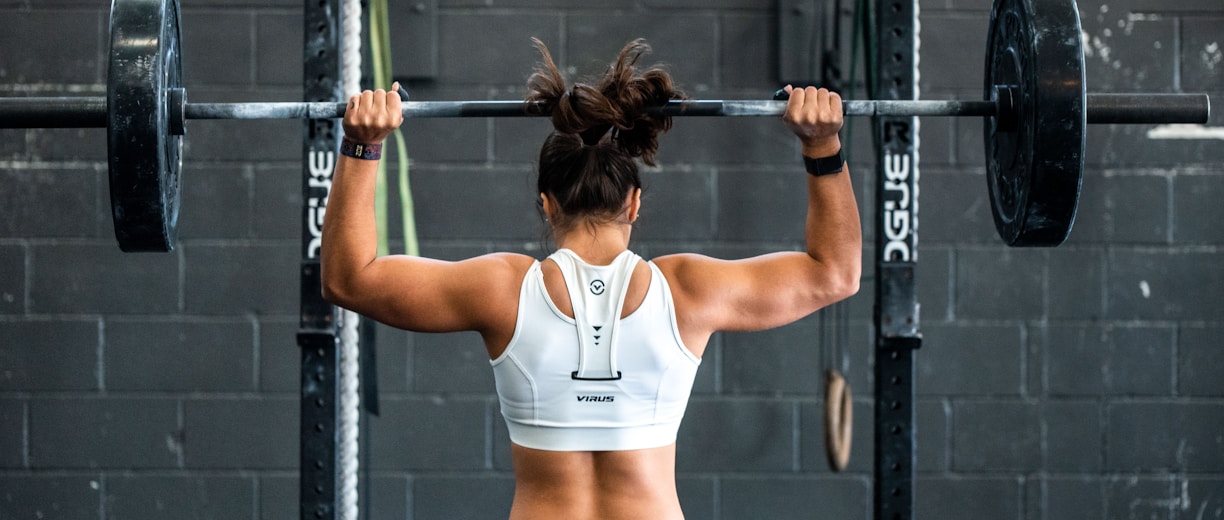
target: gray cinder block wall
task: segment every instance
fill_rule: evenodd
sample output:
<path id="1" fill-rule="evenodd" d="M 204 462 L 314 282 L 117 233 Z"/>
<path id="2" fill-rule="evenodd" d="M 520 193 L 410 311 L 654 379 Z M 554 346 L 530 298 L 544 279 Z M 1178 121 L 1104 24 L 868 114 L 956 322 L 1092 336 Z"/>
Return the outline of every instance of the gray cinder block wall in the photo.
<path id="1" fill-rule="evenodd" d="M 300 122 L 192 122 L 187 136 L 181 242 L 171 254 L 125 255 L 114 244 L 108 212 L 104 130 L 0 130 L 0 519 L 293 518 L 297 513 L 298 276 L 302 128 Z M 925 343 L 918 355 L 917 519 L 1224 519 L 1224 232 L 1224 142 L 1218 137 L 1153 139 L 1149 127 L 1092 127 L 1080 215 L 1069 243 L 1052 250 L 1009 250 L 995 240 L 983 178 L 981 121 L 932 118 L 922 121 L 919 285 Z M 704 362 L 679 442 L 679 479 L 684 511 L 693 519 L 871 518 L 870 282 L 846 305 L 851 318 L 845 365 L 855 396 L 854 450 L 848 472 L 831 474 L 823 457 L 821 358 L 819 316 L 767 333 L 718 335 Z M 594 72 L 628 39 L 644 35 L 693 96 L 760 98 L 776 89 L 776 0 L 622 0 L 596 3 L 547 0 L 438 0 L 439 58 L 436 82 L 413 86 L 415 99 L 516 99 L 534 59 L 528 36 L 542 37 L 569 71 Z M 366 431 L 369 517 L 422 520 L 505 518 L 513 488 L 506 438 L 482 348 L 474 334 L 417 335 L 381 328 L 378 355 L 383 414 Z M 794 142 L 776 120 L 682 120 L 664 140 L 661 168 L 648 173 L 648 196 L 634 246 L 648 257 L 685 249 L 733 257 L 801 245 L 802 175 Z M 423 253 L 449 259 L 503 249 L 544 255 L 532 195 L 532 159 L 548 126 L 540 120 L 446 120 L 406 124 Z M 1098 91 L 1208 92 L 1224 104 L 1224 6 L 1217 0 L 1086 0 L 1080 5 L 1090 86 Z M 300 100 L 302 21 L 300 0 L 182 0 L 185 82 L 194 101 Z M 107 7 L 86 0 L 0 0 L 0 95 L 101 95 L 105 82 Z M 978 97 L 989 1 L 941 0 L 921 5 L 921 90 L 923 97 Z M 865 120 L 855 125 L 852 164 L 864 208 L 871 208 L 872 158 Z"/>

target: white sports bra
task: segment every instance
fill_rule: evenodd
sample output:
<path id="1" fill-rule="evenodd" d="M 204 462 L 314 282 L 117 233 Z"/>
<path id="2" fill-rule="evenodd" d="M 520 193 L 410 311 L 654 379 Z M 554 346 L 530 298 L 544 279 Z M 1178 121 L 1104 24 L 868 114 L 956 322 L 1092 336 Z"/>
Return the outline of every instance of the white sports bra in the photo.
<path id="1" fill-rule="evenodd" d="M 700 361 L 680 341 L 670 287 L 655 264 L 650 263 L 651 280 L 643 303 L 631 315 L 619 320 L 629 280 L 641 257 L 627 250 L 607 266 L 589 265 L 571 251 L 562 249 L 550 256 L 561 269 L 576 318 L 567 317 L 553 303 L 544 284 L 539 262 L 534 263 L 523 280 L 514 335 L 502 355 L 491 361 L 502 411 L 512 442 L 528 448 L 557 451 L 598 451 L 655 448 L 674 443 Z"/>

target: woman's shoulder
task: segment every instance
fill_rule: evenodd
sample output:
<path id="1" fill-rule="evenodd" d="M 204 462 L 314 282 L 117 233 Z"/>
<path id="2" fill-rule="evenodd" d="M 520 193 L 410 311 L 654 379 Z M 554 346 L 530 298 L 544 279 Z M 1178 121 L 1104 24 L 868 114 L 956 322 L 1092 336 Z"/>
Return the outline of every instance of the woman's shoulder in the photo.
<path id="1" fill-rule="evenodd" d="M 686 271 L 694 269 L 698 269 L 711 263 L 718 262 L 718 259 L 703 255 L 694 253 L 678 253 L 653 258 L 649 261 L 657 266 L 665 275 L 678 275 Z"/>
<path id="2" fill-rule="evenodd" d="M 691 296 L 695 296 L 704 289 L 717 284 L 719 279 L 718 270 L 721 260 L 696 253 L 679 253 L 653 258 L 650 262 L 655 265 L 659 272 L 671 288 L 674 298 L 685 299 Z"/>
<path id="3" fill-rule="evenodd" d="M 537 261 L 534 257 L 525 254 L 505 252 L 496 252 L 474 257 L 462 262 L 483 270 L 487 270 L 487 274 L 497 276 L 517 275 L 519 277 L 523 276 Z"/>

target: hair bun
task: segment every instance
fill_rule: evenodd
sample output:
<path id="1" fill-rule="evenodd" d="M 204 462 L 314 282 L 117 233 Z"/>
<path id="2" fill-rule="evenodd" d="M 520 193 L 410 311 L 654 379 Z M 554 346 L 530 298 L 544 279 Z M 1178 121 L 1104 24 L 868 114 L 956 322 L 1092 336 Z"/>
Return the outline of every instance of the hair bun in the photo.
<path id="1" fill-rule="evenodd" d="M 541 55 L 541 61 L 529 79 L 527 101 L 540 103 L 542 110 L 549 111 L 556 132 L 579 134 L 586 145 L 596 145 L 615 127 L 615 144 L 627 154 L 641 158 L 644 163 L 653 166 L 658 147 L 658 133 L 671 129 L 671 117 L 648 113 L 648 108 L 664 104 L 673 99 L 685 99 L 684 94 L 675 88 L 670 75 L 660 67 L 652 67 L 641 73 L 636 69 L 636 62 L 651 49 L 644 39 L 632 40 L 621 50 L 616 60 L 594 86 L 578 82 L 568 89 L 546 46 L 539 39 L 531 38 Z"/>

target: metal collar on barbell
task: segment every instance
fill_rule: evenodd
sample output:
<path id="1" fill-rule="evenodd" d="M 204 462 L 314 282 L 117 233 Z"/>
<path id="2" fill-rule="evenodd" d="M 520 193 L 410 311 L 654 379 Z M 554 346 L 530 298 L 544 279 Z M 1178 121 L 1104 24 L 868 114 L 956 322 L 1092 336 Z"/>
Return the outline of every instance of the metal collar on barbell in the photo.
<path id="1" fill-rule="evenodd" d="M 185 135 L 186 129 L 186 90 L 180 87 L 167 89 L 167 106 L 168 130 L 171 135 L 176 135 L 180 136 Z"/>
<path id="2" fill-rule="evenodd" d="M 1017 130 L 1018 114 L 1019 107 L 1017 102 L 1018 86 L 1014 85 L 994 85 L 990 91 L 990 101 L 996 105 L 995 131 L 1008 132 L 1013 132 Z"/>

